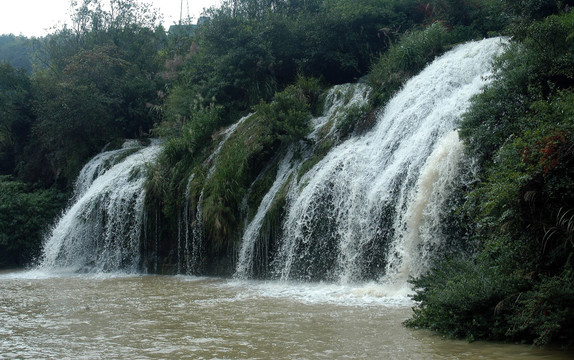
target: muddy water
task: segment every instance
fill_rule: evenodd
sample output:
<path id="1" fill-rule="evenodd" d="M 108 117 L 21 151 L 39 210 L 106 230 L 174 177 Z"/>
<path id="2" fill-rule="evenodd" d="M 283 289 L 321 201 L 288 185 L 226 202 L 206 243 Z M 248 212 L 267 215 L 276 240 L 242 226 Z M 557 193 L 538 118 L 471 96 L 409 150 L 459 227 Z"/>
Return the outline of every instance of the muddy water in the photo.
<path id="1" fill-rule="evenodd" d="M 242 282 L 212 278 L 118 275 L 90 275 L 50 274 L 38 272 L 0 273 L 0 358 L 93 359 L 571 359 L 574 354 L 548 350 L 538 350 L 525 346 L 444 340 L 425 331 L 407 329 L 400 323 L 410 316 L 410 299 L 400 295 L 388 296 L 384 288 L 374 284 L 350 286 L 269 282 Z"/>

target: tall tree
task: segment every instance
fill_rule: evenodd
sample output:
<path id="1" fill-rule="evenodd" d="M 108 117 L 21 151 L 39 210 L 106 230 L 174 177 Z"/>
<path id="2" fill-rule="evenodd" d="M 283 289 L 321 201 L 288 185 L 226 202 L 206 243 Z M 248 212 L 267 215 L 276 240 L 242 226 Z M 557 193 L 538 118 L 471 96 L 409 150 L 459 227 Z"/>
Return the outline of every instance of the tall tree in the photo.
<path id="1" fill-rule="evenodd" d="M 30 80 L 23 69 L 17 70 L 8 64 L 0 64 L 0 174 L 12 174 L 15 166 L 22 154 L 22 149 L 28 136 L 30 125 L 33 120 L 31 97 L 31 85 Z"/>
<path id="2" fill-rule="evenodd" d="M 33 140 L 29 147 L 27 163 L 22 169 L 21 176 L 32 181 L 43 180 L 48 183 L 58 182 L 65 186 L 70 183 L 85 161 L 113 139 L 138 137 L 147 133 L 157 118 L 150 109 L 152 104 L 157 101 L 157 92 L 162 86 L 158 73 L 161 67 L 159 52 L 163 39 L 161 33 L 154 28 L 156 16 L 149 6 L 133 0 L 113 0 L 106 2 L 99 0 L 83 0 L 80 4 L 73 2 L 73 23 L 71 28 L 66 27 L 38 42 L 43 69 L 35 73 L 34 82 L 36 93 L 35 110 L 38 118 L 33 127 Z"/>

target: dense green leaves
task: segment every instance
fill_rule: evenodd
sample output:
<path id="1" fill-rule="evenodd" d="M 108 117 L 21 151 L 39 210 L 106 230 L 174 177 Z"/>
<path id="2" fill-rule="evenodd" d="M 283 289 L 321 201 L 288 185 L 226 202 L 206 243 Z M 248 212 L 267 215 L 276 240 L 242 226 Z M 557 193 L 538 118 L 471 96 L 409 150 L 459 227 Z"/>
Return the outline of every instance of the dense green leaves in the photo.
<path id="1" fill-rule="evenodd" d="M 550 15 L 554 14 L 560 10 L 566 10 L 574 4 L 574 2 L 570 0 L 504 0 L 503 2 L 505 3 L 510 13 L 521 18 L 526 21 L 533 19 L 542 19 Z"/>
<path id="2" fill-rule="evenodd" d="M 254 108 L 260 117 L 264 117 L 270 124 L 272 133 L 281 141 L 285 143 L 290 143 L 304 138 L 310 130 L 310 126 L 309 121 L 311 118 L 310 108 L 304 93 L 301 89 L 295 86 L 289 86 L 283 91 L 276 94 L 272 102 L 268 104 L 260 104 Z"/>
<path id="3" fill-rule="evenodd" d="M 494 325 L 503 321 L 504 317 L 502 310 L 504 300 L 510 302 L 515 299 L 511 297 L 524 287 L 525 279 L 513 274 L 505 273 L 510 269 L 506 269 L 497 264 L 484 261 L 476 263 L 466 260 L 452 260 L 440 262 L 429 275 L 413 281 L 416 294 L 412 298 L 422 304 L 414 310 L 414 318 L 407 321 L 407 325 L 413 327 L 427 327 L 449 336 L 466 338 L 470 340 L 485 338 L 496 339 L 504 338 L 505 329 Z"/>
<path id="4" fill-rule="evenodd" d="M 414 24 L 424 20 L 424 14 L 416 5 L 416 1 L 369 0 L 360 2 L 345 0 L 329 1 L 266 1 L 244 0 L 227 2 L 220 8 L 212 11 L 210 20 L 197 28 L 197 35 L 179 75 L 179 84 L 193 91 L 192 102 L 200 98 L 204 106 L 214 101 L 225 108 L 229 119 L 237 118 L 237 112 L 245 111 L 262 100 L 267 102 L 273 98 L 274 94 L 295 81 L 298 75 L 320 78 L 331 84 L 354 81 L 368 72 L 373 57 L 387 48 L 392 40 Z"/>
<path id="5" fill-rule="evenodd" d="M 385 103 L 403 84 L 407 80 L 415 74 L 422 70 L 425 65 L 431 61 L 437 56 L 443 53 L 450 40 L 447 34 L 447 29 L 441 24 L 437 22 L 422 30 L 414 31 L 405 34 L 396 45 L 392 45 L 373 66 L 368 80 L 374 89 L 372 98 L 375 105 L 380 105 Z"/>
<path id="6" fill-rule="evenodd" d="M 112 8 L 108 11 L 103 9 L 100 1 L 85 1 L 74 10 L 74 29 L 64 28 L 45 38 L 38 40 L 38 58 L 43 68 L 35 72 L 33 79 L 35 121 L 32 125 L 32 137 L 25 152 L 26 159 L 19 170 L 19 176 L 28 181 L 40 181 L 47 185 L 56 183 L 60 186 L 69 186 L 84 163 L 108 143 L 118 138 L 133 138 L 148 133 L 156 120 L 155 113 L 150 111 L 151 104 L 158 101 L 157 92 L 161 85 L 156 76 L 160 68 L 158 51 L 161 40 L 150 27 L 153 23 L 153 15 L 132 0 L 111 1 Z"/>
<path id="7" fill-rule="evenodd" d="M 13 266 L 22 266 L 26 265 L 39 255 L 42 238 L 47 227 L 65 204 L 66 195 L 54 190 L 35 189 L 23 183 L 14 181 L 7 177 L 0 177 L 0 267 Z"/>
<path id="8" fill-rule="evenodd" d="M 30 73 L 32 69 L 31 55 L 32 49 L 32 41 L 26 37 L 11 35 L 0 35 L 0 63 L 7 63 L 18 69 L 24 69 Z"/>
<path id="9" fill-rule="evenodd" d="M 463 210 L 473 222 L 473 237 L 481 243 L 481 251 L 473 258 L 461 262 L 455 269 L 448 263 L 443 263 L 419 279 L 413 281 L 418 290 L 415 299 L 421 302 L 408 324 L 433 328 L 444 334 L 479 339 L 519 340 L 544 345 L 555 340 L 571 342 L 573 334 L 571 302 L 574 296 L 574 290 L 571 285 L 574 244 L 572 240 L 574 212 L 574 99 L 572 70 L 574 66 L 572 35 L 574 30 L 574 14 L 551 15 L 540 21 L 524 22 L 512 28 L 513 38 L 505 54 L 496 61 L 492 84 L 476 98 L 461 124 L 460 134 L 465 141 L 468 153 L 476 158 L 481 166 L 480 178 L 469 195 Z M 491 290 L 481 287 L 480 279 L 486 277 Z"/>
<path id="10" fill-rule="evenodd" d="M 32 111 L 32 102 L 31 85 L 30 80 L 24 70 L 15 70 L 10 64 L 0 64 L 0 174 L 12 174 L 21 156 L 22 149 L 27 139 L 30 126 L 34 118 Z"/>

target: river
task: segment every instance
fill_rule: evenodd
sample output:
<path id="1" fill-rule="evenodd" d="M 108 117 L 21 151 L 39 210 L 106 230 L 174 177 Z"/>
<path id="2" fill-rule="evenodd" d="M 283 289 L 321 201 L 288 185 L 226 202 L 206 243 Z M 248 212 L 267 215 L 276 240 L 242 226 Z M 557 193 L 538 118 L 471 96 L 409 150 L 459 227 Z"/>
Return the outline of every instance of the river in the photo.
<path id="1" fill-rule="evenodd" d="M 387 296 L 385 287 L 372 283 L 349 286 L 320 283 L 241 281 L 227 279 L 180 276 L 85 274 L 48 273 L 35 271 L 0 272 L 0 359 L 279 359 L 571 359 L 574 353 L 547 349 L 534 349 L 528 346 L 446 340 L 427 331 L 407 329 L 401 323 L 410 316 L 411 300 L 403 295 Z"/>

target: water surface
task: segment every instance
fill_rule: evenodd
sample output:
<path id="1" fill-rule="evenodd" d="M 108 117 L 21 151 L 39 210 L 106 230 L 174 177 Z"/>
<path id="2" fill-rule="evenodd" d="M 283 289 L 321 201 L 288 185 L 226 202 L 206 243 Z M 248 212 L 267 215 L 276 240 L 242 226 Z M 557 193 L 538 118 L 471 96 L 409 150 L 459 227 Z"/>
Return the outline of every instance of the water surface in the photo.
<path id="1" fill-rule="evenodd" d="M 0 272 L 0 358 L 107 359 L 408 359 L 570 359 L 574 353 L 533 349 L 526 346 L 445 340 L 426 331 L 408 329 L 400 324 L 410 316 L 412 304 L 408 297 L 373 283 L 350 286 L 277 282 L 237 281 L 224 279 L 177 276 L 95 275 L 49 274 L 32 270 L 32 272 Z"/>

